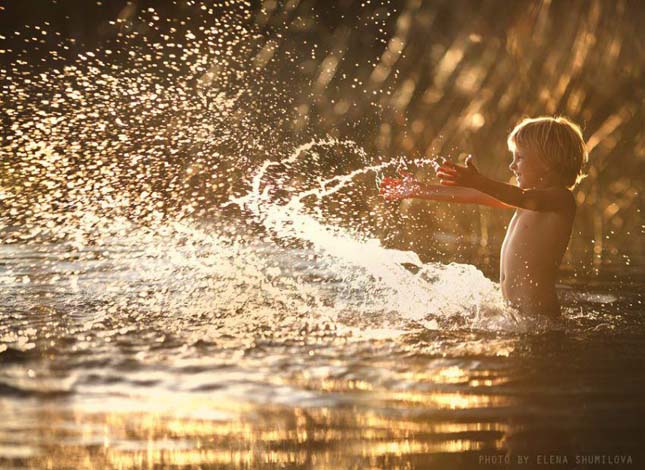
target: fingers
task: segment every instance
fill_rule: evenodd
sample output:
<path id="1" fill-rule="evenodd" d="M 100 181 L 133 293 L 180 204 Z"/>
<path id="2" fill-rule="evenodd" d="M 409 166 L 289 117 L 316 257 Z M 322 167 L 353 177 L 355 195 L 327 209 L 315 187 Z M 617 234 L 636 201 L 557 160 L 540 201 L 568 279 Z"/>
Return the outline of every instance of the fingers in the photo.
<path id="1" fill-rule="evenodd" d="M 440 184 L 448 186 L 458 186 L 461 179 L 461 171 L 457 168 L 448 168 L 442 167 L 436 174 L 440 181 Z"/>
<path id="2" fill-rule="evenodd" d="M 443 173 L 439 174 L 438 173 L 439 180 L 440 178 L 440 183 L 443 184 L 446 182 L 452 182 L 456 183 L 458 181 L 458 177 L 457 175 L 453 175 Z"/>
<path id="3" fill-rule="evenodd" d="M 387 188 L 396 187 L 401 185 L 403 181 L 400 179 L 385 177 L 381 182 L 379 187 L 382 188 Z"/>
<path id="4" fill-rule="evenodd" d="M 439 172 L 456 174 L 461 171 L 463 167 L 455 165 L 451 163 L 450 164 L 450 165 L 447 164 L 439 167 L 437 171 Z"/>
<path id="5" fill-rule="evenodd" d="M 402 170 L 397 170 L 401 178 L 388 177 L 386 176 L 381 179 L 378 187 L 380 195 L 387 201 L 396 201 L 410 197 L 410 192 L 415 185 L 418 182 L 412 174 Z"/>
<path id="6" fill-rule="evenodd" d="M 387 201 L 395 201 L 400 200 L 405 198 L 406 196 L 405 192 L 403 188 L 404 181 L 403 179 L 388 177 L 384 177 L 381 181 L 379 188 L 379 194 Z"/>
<path id="7" fill-rule="evenodd" d="M 384 199 L 389 201 L 394 200 L 400 199 L 398 192 L 403 180 L 389 177 L 384 177 L 379 187 L 379 194 L 384 197 Z"/>
<path id="8" fill-rule="evenodd" d="M 441 178 L 442 177 L 455 177 L 459 175 L 459 173 L 457 169 L 445 168 L 441 167 L 436 173 L 437 177 Z"/>
<path id="9" fill-rule="evenodd" d="M 464 166 L 458 165 L 451 161 L 446 160 L 441 157 L 440 162 L 437 166 L 438 169 L 442 169 L 447 170 L 445 169 L 459 170 L 460 168 L 464 168 Z M 468 167 L 474 167 L 474 157 L 469 154 L 465 161 L 465 165 Z"/>
<path id="10" fill-rule="evenodd" d="M 436 174 L 438 175 L 436 176 L 441 180 L 453 180 L 457 178 L 457 176 L 443 173 Z"/>

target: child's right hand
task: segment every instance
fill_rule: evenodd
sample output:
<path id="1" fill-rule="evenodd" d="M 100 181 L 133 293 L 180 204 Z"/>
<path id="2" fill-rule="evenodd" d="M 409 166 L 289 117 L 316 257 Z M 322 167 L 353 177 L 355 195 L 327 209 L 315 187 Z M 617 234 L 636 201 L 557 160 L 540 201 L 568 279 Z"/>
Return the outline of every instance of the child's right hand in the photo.
<path id="1" fill-rule="evenodd" d="M 457 165 L 451 162 L 443 160 L 443 162 L 436 171 L 437 176 L 440 178 L 440 184 L 447 186 L 460 186 L 473 188 L 477 189 L 482 180 L 482 176 L 474 164 L 472 155 L 470 155 L 465 159 L 466 166 Z"/>
<path id="2" fill-rule="evenodd" d="M 379 190 L 379 194 L 383 196 L 385 200 L 392 201 L 416 197 L 422 192 L 422 183 L 409 173 L 399 172 L 402 178 L 397 178 L 385 177 L 381 182 Z"/>

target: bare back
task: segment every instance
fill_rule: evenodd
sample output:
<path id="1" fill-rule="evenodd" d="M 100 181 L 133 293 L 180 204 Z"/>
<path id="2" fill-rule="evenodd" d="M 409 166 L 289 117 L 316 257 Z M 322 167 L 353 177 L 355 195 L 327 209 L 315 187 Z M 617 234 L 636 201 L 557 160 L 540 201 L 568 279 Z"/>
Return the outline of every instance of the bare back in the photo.
<path id="1" fill-rule="evenodd" d="M 555 290 L 555 285 L 558 269 L 570 238 L 575 212 L 575 204 L 571 194 L 571 204 L 559 211 L 534 211 L 523 209 L 517 209 L 509 224 L 501 249 L 500 264 L 500 285 L 504 296 L 511 304 L 528 313 L 538 313 L 550 315 L 558 315 L 560 310 Z"/>

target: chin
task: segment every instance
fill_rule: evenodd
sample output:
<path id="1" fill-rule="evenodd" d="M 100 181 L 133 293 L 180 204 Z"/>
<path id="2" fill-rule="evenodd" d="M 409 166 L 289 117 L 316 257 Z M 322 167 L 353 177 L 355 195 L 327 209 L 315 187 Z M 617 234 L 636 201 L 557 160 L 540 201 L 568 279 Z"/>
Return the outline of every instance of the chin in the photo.
<path id="1" fill-rule="evenodd" d="M 524 178 L 520 177 L 516 177 L 517 184 L 520 189 L 530 189 L 534 186 L 531 183 L 531 181 L 526 181 Z"/>

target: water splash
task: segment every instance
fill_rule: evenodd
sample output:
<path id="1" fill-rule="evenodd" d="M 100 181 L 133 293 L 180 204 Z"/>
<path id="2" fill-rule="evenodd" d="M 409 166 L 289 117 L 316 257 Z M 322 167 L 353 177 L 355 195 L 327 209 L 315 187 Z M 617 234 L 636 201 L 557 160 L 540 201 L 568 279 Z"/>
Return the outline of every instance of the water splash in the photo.
<path id="1" fill-rule="evenodd" d="M 328 224 L 312 204 L 304 202 L 312 196 L 317 204 L 324 204 L 326 198 L 353 184 L 355 178 L 376 173 L 399 163 L 390 162 L 367 166 L 343 175 L 336 175 L 320 182 L 317 186 L 292 193 L 285 203 L 275 203 L 270 194 L 270 185 L 263 185 L 263 179 L 270 167 L 277 164 L 267 161 L 255 173 L 251 192 L 241 197 L 233 198 L 228 204 L 236 204 L 251 211 L 252 215 L 270 232 L 282 239 L 305 240 L 320 259 L 318 263 L 347 287 L 343 295 L 337 296 L 337 311 L 350 310 L 356 315 L 375 314 L 394 315 L 398 318 L 420 322 L 426 327 L 439 328 L 438 318 L 444 326 L 456 317 L 471 327 L 493 326 L 494 321 L 508 322 L 515 319 L 507 315 L 497 287 L 473 266 L 453 264 L 446 266 L 436 263 L 423 263 L 414 252 L 391 249 L 382 246 L 378 239 Z M 311 152 L 312 148 L 340 145 L 345 146 L 347 152 L 355 151 L 364 156 L 362 149 L 357 149 L 354 143 L 329 139 L 300 146 L 280 164 L 287 168 Z M 415 164 L 429 164 L 433 160 L 416 160 Z"/>
<path id="2" fill-rule="evenodd" d="M 423 263 L 414 252 L 385 248 L 368 229 L 342 226 L 335 215 L 352 211 L 352 204 L 374 190 L 374 178 L 400 161 L 379 161 L 353 141 L 324 137 L 297 144 L 277 143 L 285 133 L 275 127 L 276 118 L 284 119 L 291 104 L 286 83 L 277 86 L 268 70 L 257 71 L 258 48 L 263 49 L 262 38 L 235 15 L 222 10 L 204 17 L 197 28 L 175 24 L 169 29 L 162 28 L 154 10 L 143 12 L 145 21 L 158 26 L 159 40 L 150 41 L 131 30 L 117 40 L 123 48 L 81 52 L 75 62 L 38 72 L 20 59 L 1 71 L 2 86 L 13 98 L 6 112 L 11 124 L 2 152 L 2 202 L 6 209 L 0 217 L 0 229 L 6 242 L 41 247 L 51 253 L 45 264 L 3 272 L 3 283 L 10 288 L 20 283 L 55 283 L 67 294 L 62 302 L 86 301 L 101 306 L 92 321 L 101 322 L 120 312 L 135 312 L 143 320 L 151 315 L 171 316 L 191 322 L 198 318 L 225 323 L 221 329 L 244 336 L 261 324 L 275 332 L 313 321 L 326 325 L 386 325 L 437 328 L 514 328 L 516 324 L 503 305 L 496 285 L 471 265 Z M 414 165 L 433 165 L 433 159 L 416 159 Z M 268 87 L 281 90 L 271 95 L 262 92 Z"/>

